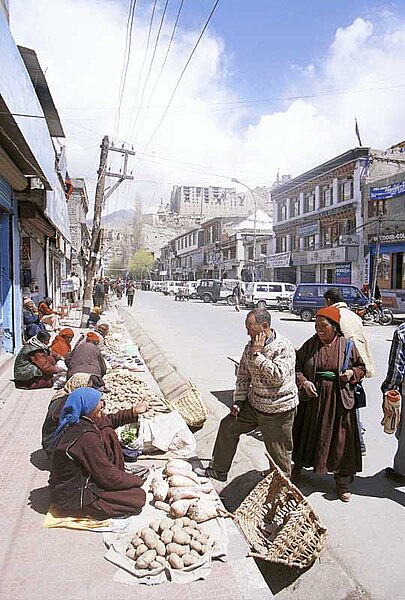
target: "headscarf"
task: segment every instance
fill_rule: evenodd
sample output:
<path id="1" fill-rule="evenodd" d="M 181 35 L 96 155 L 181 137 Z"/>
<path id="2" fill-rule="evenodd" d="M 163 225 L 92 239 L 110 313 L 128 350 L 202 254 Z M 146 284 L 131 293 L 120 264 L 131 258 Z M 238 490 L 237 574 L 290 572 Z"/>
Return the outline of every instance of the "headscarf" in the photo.
<path id="1" fill-rule="evenodd" d="M 43 351 L 49 352 L 49 347 L 38 339 L 37 334 L 29 339 L 27 343 L 28 343 L 36 348 L 40 350 L 45 350 Z"/>
<path id="2" fill-rule="evenodd" d="M 33 302 L 31 298 L 29 297 L 25 297 L 23 300 L 23 306 L 26 308 Z"/>
<path id="3" fill-rule="evenodd" d="M 100 341 L 99 338 L 96 333 L 92 332 L 88 332 L 86 336 L 86 341 L 88 342 L 92 342 L 96 341 L 98 342 Z"/>
<path id="4" fill-rule="evenodd" d="M 60 414 L 59 423 L 54 435 L 54 441 L 60 436 L 60 434 L 71 426 L 79 422 L 79 419 L 83 416 L 87 416 L 92 413 L 98 404 L 102 395 L 102 393 L 92 388 L 85 387 L 85 388 L 80 387 L 71 392 Z"/>
<path id="5" fill-rule="evenodd" d="M 92 375 L 85 373 L 76 373 L 69 378 L 62 389 L 58 390 L 52 397 L 51 402 L 57 399 L 64 397 L 72 392 L 76 389 L 82 387 L 92 387 Z"/>
<path id="6" fill-rule="evenodd" d="M 339 309 L 334 306 L 327 306 L 329 307 L 324 307 L 318 310 L 316 314 L 316 317 L 321 316 L 319 317 L 324 317 L 328 319 L 334 323 L 336 325 L 340 326 L 340 313 Z"/>
<path id="7" fill-rule="evenodd" d="M 91 311 L 92 312 L 98 315 L 102 314 L 100 313 L 102 312 L 100 307 L 93 307 Z"/>
<path id="8" fill-rule="evenodd" d="M 74 333 L 72 329 L 68 328 L 65 328 L 60 330 L 58 335 L 61 336 L 67 336 L 72 338 L 74 337 Z"/>
<path id="9" fill-rule="evenodd" d="M 109 331 L 109 325 L 106 323 L 105 322 L 98 324 L 95 329 L 97 330 L 96 331 L 101 333 L 104 337 Z"/>

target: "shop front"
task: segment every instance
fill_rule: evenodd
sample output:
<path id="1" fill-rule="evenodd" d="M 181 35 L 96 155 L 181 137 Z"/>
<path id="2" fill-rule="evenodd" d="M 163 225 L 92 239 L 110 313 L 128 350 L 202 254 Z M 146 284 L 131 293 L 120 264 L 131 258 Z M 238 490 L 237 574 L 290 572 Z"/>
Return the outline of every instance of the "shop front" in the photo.
<path id="1" fill-rule="evenodd" d="M 376 241 L 370 245 L 370 253 L 371 257 L 369 271 L 369 282 L 373 281 L 373 275 L 375 272 L 377 256 L 378 260 L 377 281 L 382 296 L 383 304 L 391 309 L 394 313 L 405 314 L 405 232 L 397 232 L 395 233 L 382 235 L 379 253 Z"/>
<path id="2" fill-rule="evenodd" d="M 271 255 L 266 258 L 266 279 L 270 281 L 275 281 L 296 284 L 296 266 L 291 265 L 292 257 L 292 252 L 284 252 L 282 253 L 278 253 Z"/>

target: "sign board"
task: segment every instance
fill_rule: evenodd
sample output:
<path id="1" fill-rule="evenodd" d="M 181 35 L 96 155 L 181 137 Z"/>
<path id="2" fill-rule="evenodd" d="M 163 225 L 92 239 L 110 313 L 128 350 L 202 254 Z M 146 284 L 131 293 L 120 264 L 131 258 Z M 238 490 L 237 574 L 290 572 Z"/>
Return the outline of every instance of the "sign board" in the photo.
<path id="1" fill-rule="evenodd" d="M 307 264 L 320 264 L 327 263 L 325 264 L 337 263 L 345 261 L 346 255 L 346 251 L 344 247 L 334 247 L 330 248 L 307 252 Z"/>
<path id="2" fill-rule="evenodd" d="M 64 293 L 69 293 L 74 291 L 74 284 L 72 279 L 66 279 L 61 281 L 61 292 Z"/>
<path id="3" fill-rule="evenodd" d="M 350 284 L 351 282 L 351 263 L 339 263 L 341 264 L 336 264 L 335 271 L 335 277 L 336 283 L 341 284 Z"/>
<path id="4" fill-rule="evenodd" d="M 380 237 L 380 241 L 383 242 L 388 242 L 404 241 L 405 239 L 405 232 L 394 232 L 396 233 L 382 234 Z M 371 239 L 372 243 L 377 241 L 377 236 L 373 236 Z"/>
<path id="5" fill-rule="evenodd" d="M 369 197 L 370 200 L 381 200 L 390 199 L 398 196 L 405 195 L 405 180 L 400 182 L 396 182 L 388 185 L 377 187 L 371 187 Z"/>
<path id="6" fill-rule="evenodd" d="M 297 227 L 296 231 L 296 235 L 299 237 L 306 237 L 315 235 L 319 234 L 320 230 L 319 221 L 316 221 L 318 222 L 302 225 Z"/>
<path id="7" fill-rule="evenodd" d="M 339 244 L 342 246 L 358 246 L 359 244 L 359 236 L 354 234 L 353 235 L 349 234 L 344 234 L 339 237 Z"/>
<path id="8" fill-rule="evenodd" d="M 164 271 L 160 271 L 159 274 L 161 276 L 166 276 L 168 273 L 166 270 Z"/>
<path id="9" fill-rule="evenodd" d="M 275 268 L 282 267 L 286 267 L 290 266 L 291 256 L 291 252 L 285 252 L 283 253 L 279 253 L 268 256 L 266 260 L 266 266 Z"/>

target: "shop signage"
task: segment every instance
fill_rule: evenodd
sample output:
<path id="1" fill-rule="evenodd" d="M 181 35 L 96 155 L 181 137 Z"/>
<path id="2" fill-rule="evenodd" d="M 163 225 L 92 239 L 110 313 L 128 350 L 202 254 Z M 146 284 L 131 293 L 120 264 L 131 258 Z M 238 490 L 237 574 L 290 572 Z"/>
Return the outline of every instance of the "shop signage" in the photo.
<path id="1" fill-rule="evenodd" d="M 297 227 L 296 231 L 296 235 L 299 237 L 306 237 L 319 234 L 320 230 L 319 221 L 316 222 L 300 226 Z"/>
<path id="2" fill-rule="evenodd" d="M 393 233 L 387 234 L 382 234 L 380 237 L 380 241 L 383 242 L 392 242 L 401 241 L 405 240 L 405 232 L 397 232 Z M 377 240 L 377 236 L 373 236 L 371 240 L 372 242 L 376 242 Z"/>
<path id="3" fill-rule="evenodd" d="M 359 236 L 354 234 L 352 235 L 348 234 L 344 234 L 339 237 L 339 244 L 342 246 L 358 246 L 359 244 Z"/>
<path id="4" fill-rule="evenodd" d="M 292 264 L 295 266 L 305 265 L 307 262 L 307 251 L 296 251 L 292 253 Z"/>
<path id="5" fill-rule="evenodd" d="M 279 253 L 268 256 L 266 260 L 266 266 L 274 268 L 282 267 L 286 267 L 290 266 L 291 256 L 291 252 L 285 252 L 283 253 Z"/>
<path id="6" fill-rule="evenodd" d="M 197 267 L 195 266 L 199 266 L 203 264 L 203 253 L 202 251 L 198 251 L 200 252 L 193 253 L 191 259 L 192 257 L 192 266 Z"/>
<path id="7" fill-rule="evenodd" d="M 66 279 L 61 281 L 61 292 L 64 293 L 69 293 L 74 291 L 74 284 L 72 280 L 73 279 Z"/>
<path id="8" fill-rule="evenodd" d="M 30 238 L 28 237 L 22 237 L 21 250 L 21 260 L 24 261 L 28 261 L 31 259 L 31 255 Z"/>
<path id="9" fill-rule="evenodd" d="M 169 273 L 165 270 L 164 271 L 160 271 L 159 274 L 159 276 L 165 276 Z"/>
<path id="10" fill-rule="evenodd" d="M 346 251 L 344 247 L 334 247 L 330 248 L 307 252 L 307 263 L 310 264 L 336 263 L 345 261 L 346 255 Z"/>
<path id="11" fill-rule="evenodd" d="M 341 264 L 336 264 L 335 271 L 335 277 L 336 283 L 341 284 L 350 284 L 351 282 L 351 263 L 339 263 Z"/>
<path id="12" fill-rule="evenodd" d="M 370 194 L 369 196 L 370 200 L 379 200 L 390 199 L 401 195 L 405 195 L 405 180 L 400 182 L 396 182 L 385 186 L 373 187 L 370 188 Z"/>

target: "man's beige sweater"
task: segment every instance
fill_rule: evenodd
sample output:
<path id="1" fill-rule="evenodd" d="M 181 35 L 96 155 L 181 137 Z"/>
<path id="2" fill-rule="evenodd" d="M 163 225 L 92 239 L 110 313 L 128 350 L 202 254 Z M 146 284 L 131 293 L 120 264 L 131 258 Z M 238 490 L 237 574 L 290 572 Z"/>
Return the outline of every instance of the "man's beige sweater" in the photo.
<path id="1" fill-rule="evenodd" d="M 267 414 L 285 412 L 296 407 L 298 403 L 298 392 L 295 380 L 295 350 L 291 342 L 277 333 L 275 338 L 264 346 L 263 350 L 255 356 L 252 352 L 252 342 L 248 343 L 244 349 L 238 370 L 234 395 L 234 402 L 243 402 L 248 400 L 255 409 Z"/>

